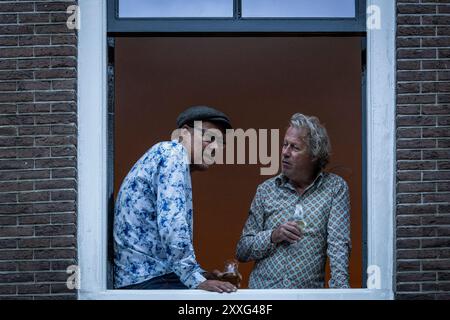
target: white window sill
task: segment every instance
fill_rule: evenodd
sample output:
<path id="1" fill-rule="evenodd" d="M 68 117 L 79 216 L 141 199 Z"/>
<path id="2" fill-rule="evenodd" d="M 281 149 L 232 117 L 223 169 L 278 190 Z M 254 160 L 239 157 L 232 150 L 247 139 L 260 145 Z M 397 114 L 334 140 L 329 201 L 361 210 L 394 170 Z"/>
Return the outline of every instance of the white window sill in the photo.
<path id="1" fill-rule="evenodd" d="M 84 300 L 389 300 L 393 299 L 393 292 L 389 290 L 361 289 L 292 289 L 294 290 L 280 289 L 262 290 L 242 289 L 234 293 L 226 294 L 215 293 L 198 290 L 109 290 L 97 292 L 87 292 L 79 291 L 79 299 Z"/>

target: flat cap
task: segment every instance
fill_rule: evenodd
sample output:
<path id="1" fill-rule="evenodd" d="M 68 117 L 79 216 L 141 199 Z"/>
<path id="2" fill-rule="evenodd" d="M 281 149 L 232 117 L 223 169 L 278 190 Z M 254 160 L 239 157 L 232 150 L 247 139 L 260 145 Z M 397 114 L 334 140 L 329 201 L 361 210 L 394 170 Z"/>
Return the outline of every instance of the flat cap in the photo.
<path id="1" fill-rule="evenodd" d="M 187 109 L 180 114 L 177 118 L 177 127 L 180 128 L 184 125 L 191 123 L 194 121 L 210 121 L 214 123 L 217 123 L 221 125 L 226 129 L 230 129 L 232 128 L 230 120 L 227 115 L 222 112 L 211 107 L 205 106 L 194 106 Z"/>

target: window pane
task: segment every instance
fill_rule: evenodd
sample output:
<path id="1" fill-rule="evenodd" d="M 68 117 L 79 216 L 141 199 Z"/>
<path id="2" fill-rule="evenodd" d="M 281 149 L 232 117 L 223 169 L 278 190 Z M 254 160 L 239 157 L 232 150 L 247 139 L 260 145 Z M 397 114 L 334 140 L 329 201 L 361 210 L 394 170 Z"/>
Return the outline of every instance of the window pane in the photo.
<path id="1" fill-rule="evenodd" d="M 148 17 L 152 18 L 161 17 L 165 18 L 170 17 L 233 17 L 233 0 L 159 0 L 119 0 L 119 17 L 124 18 L 143 18 Z"/>
<path id="2" fill-rule="evenodd" d="M 355 17 L 355 0 L 242 0 L 242 17 L 273 17 L 324 18 L 350 18 Z"/>

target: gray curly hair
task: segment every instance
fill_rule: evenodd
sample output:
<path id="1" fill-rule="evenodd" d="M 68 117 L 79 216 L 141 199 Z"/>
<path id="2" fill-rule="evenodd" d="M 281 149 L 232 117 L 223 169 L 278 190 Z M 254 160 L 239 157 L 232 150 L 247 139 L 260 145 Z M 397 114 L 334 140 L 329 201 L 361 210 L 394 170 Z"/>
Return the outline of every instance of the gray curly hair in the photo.
<path id="1" fill-rule="evenodd" d="M 320 123 L 319 118 L 312 116 L 307 116 L 300 113 L 296 113 L 291 117 L 290 122 L 290 126 L 298 129 L 305 128 L 307 131 L 307 140 L 311 156 L 317 159 L 317 164 L 320 169 L 325 168 L 328 163 L 331 152 L 331 144 L 326 130 Z"/>

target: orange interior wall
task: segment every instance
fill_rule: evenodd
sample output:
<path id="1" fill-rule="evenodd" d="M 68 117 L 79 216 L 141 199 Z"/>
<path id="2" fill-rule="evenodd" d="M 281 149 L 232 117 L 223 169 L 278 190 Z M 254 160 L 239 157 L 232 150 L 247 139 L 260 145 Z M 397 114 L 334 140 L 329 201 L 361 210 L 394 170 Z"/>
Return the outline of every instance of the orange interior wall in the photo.
<path id="1" fill-rule="evenodd" d="M 151 146 L 161 140 L 168 140 L 175 125 L 176 116 L 188 106 L 201 104 L 216 107 L 229 115 L 235 128 L 249 128 L 280 129 L 280 145 L 290 116 L 296 112 L 318 116 L 325 125 L 331 139 L 333 150 L 332 158 L 328 170 L 341 175 L 349 184 L 351 195 L 352 248 L 350 270 L 352 288 L 362 287 L 362 135 L 361 106 L 361 39 L 357 37 L 152 37 L 148 38 L 117 38 L 115 53 L 115 145 L 114 164 L 116 193 L 123 179 L 136 160 Z M 206 172 L 192 174 L 194 206 L 194 244 L 198 260 L 204 269 L 223 268 L 224 261 L 234 256 L 235 248 L 248 214 L 248 210 L 258 184 L 269 177 L 259 175 L 259 165 L 217 165 Z M 246 288 L 252 263 L 240 264 Z"/>

